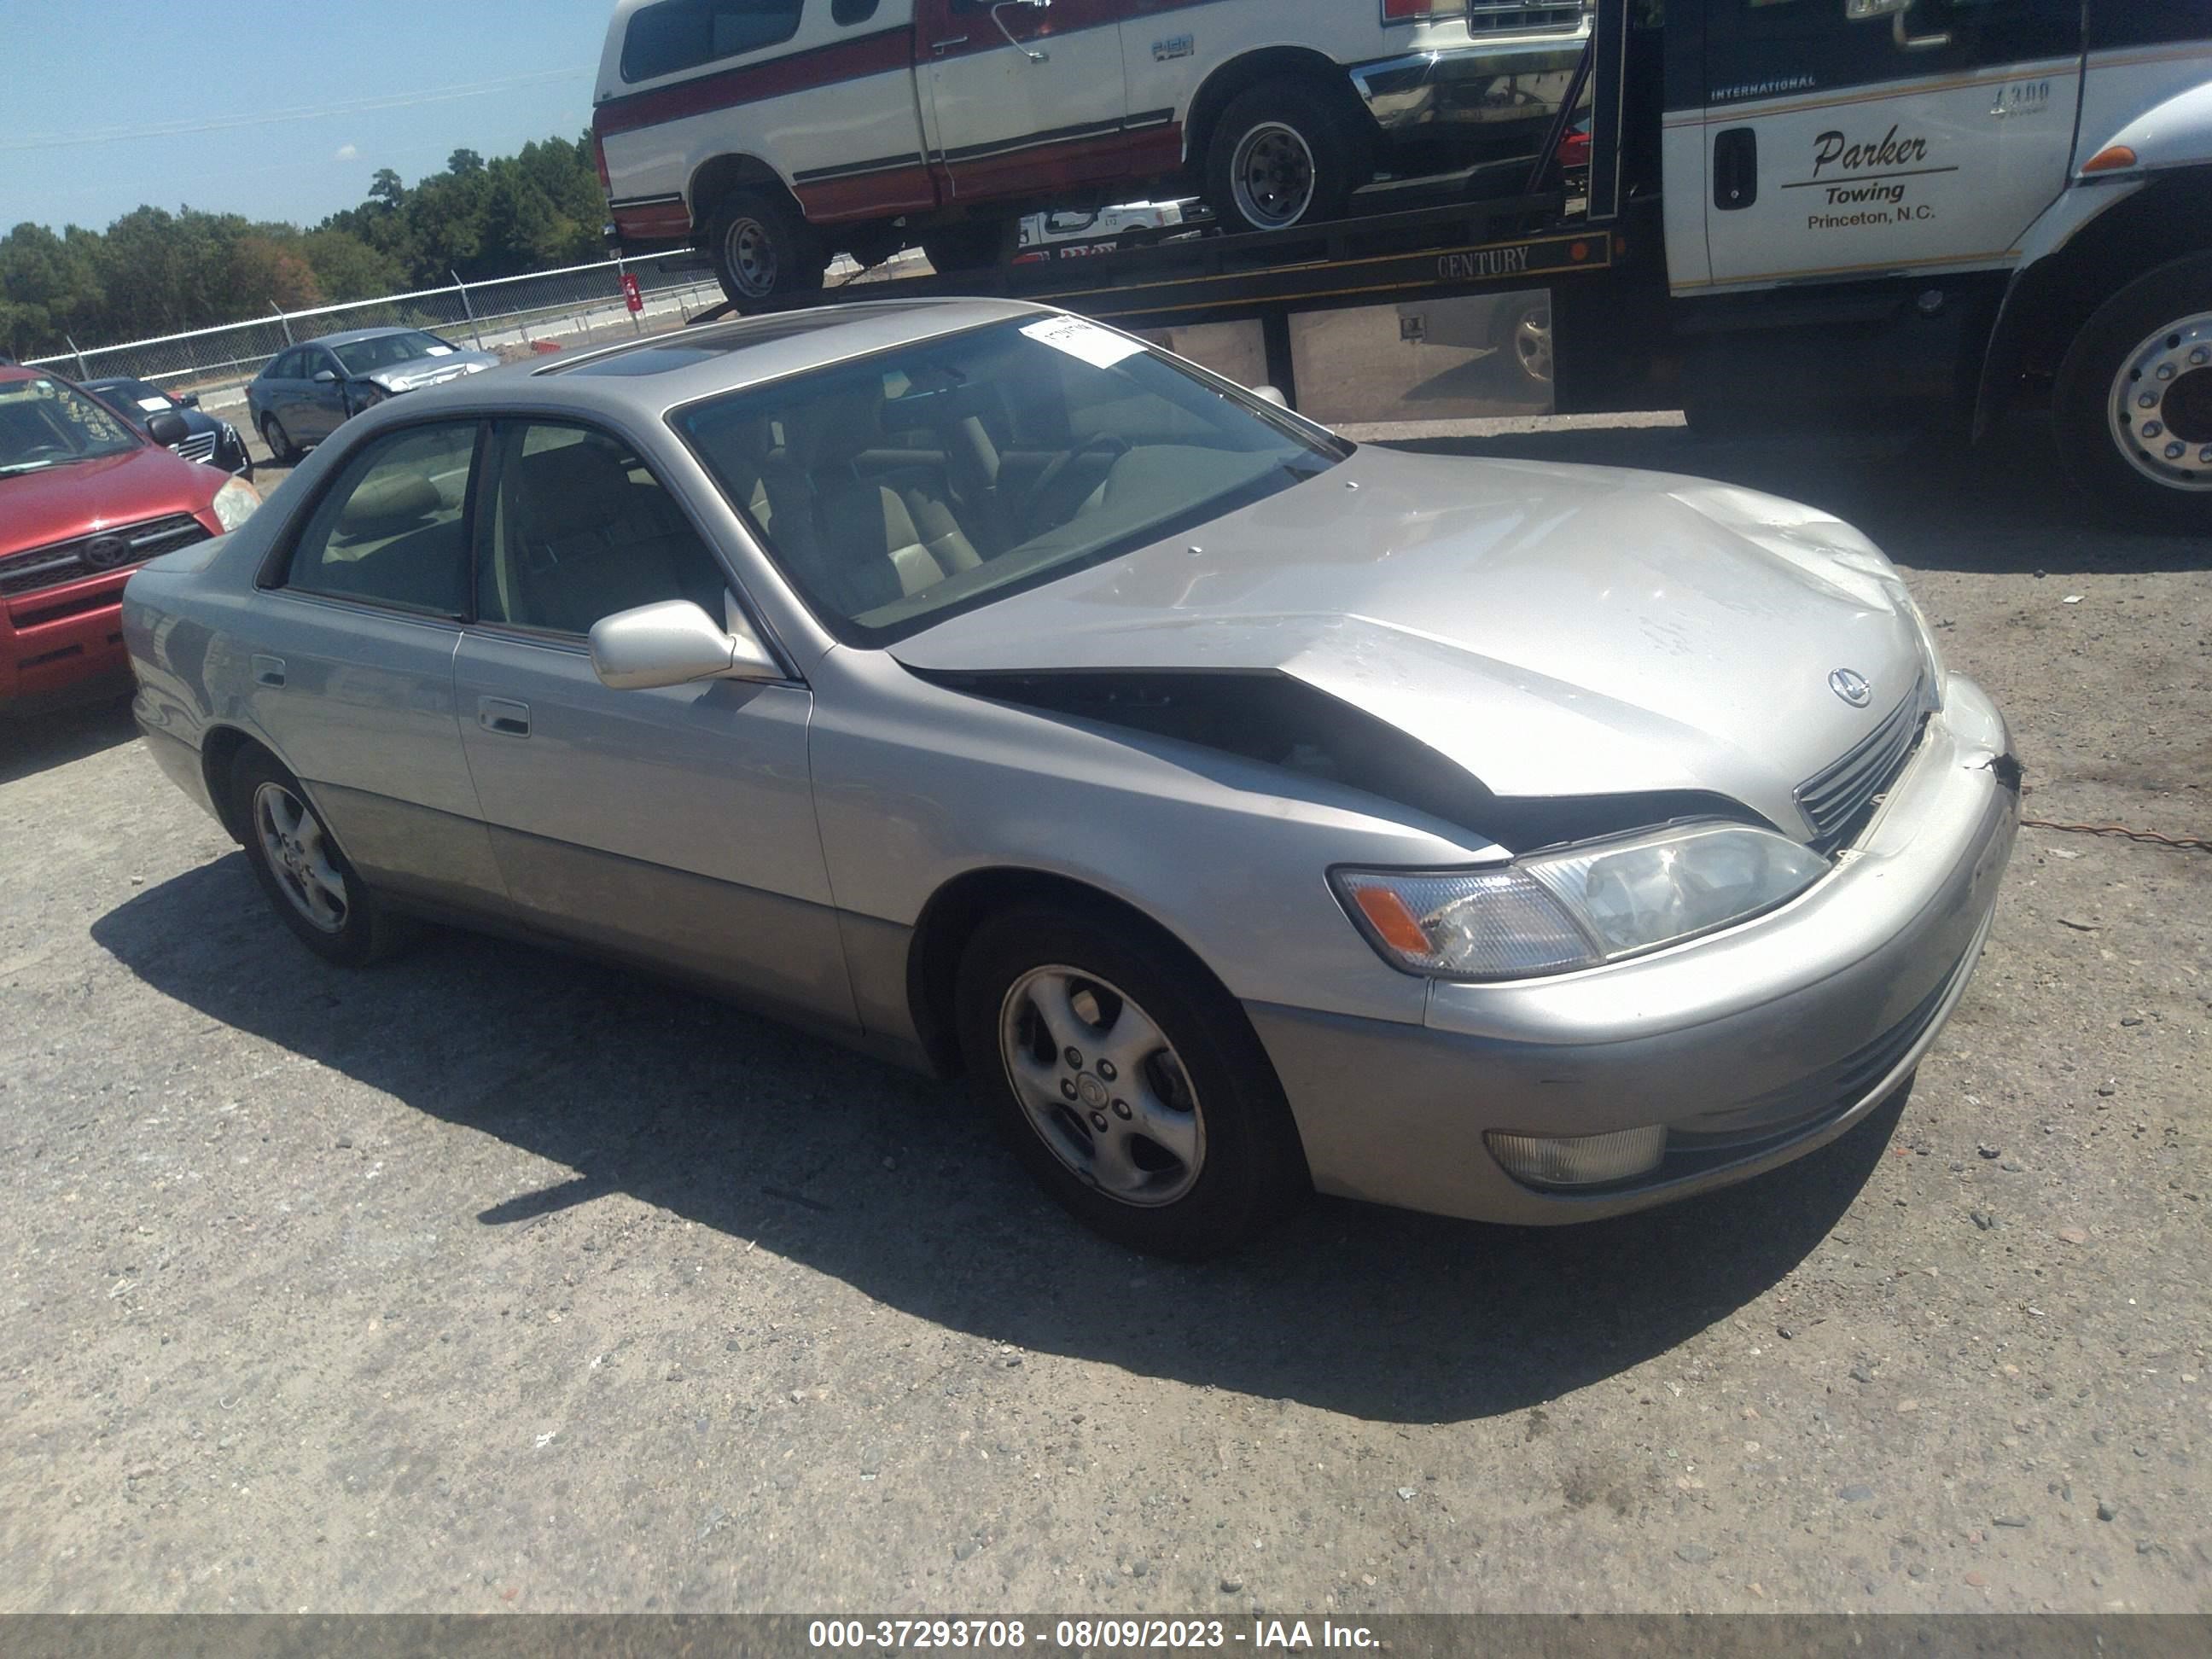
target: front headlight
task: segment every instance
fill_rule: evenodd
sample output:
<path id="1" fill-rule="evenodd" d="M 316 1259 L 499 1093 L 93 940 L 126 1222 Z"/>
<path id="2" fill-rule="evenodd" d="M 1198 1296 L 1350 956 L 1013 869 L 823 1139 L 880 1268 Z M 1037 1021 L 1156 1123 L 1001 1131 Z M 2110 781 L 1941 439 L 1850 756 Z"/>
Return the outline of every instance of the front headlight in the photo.
<path id="1" fill-rule="evenodd" d="M 1409 971 L 1455 980 L 1519 979 L 1597 965 L 1705 933 L 1772 908 L 1804 890 L 1830 867 L 1816 854 L 1775 832 L 1741 825 L 1708 823 L 1674 827 L 1534 855 L 1494 870 L 1429 873 L 1340 870 L 1331 877 L 1351 913 L 1384 958 Z"/>
<path id="2" fill-rule="evenodd" d="M 227 533 L 235 531 L 252 515 L 261 504 L 262 498 L 253 486 L 239 477 L 230 477 L 217 491 L 213 501 L 213 509 L 223 532 Z"/>

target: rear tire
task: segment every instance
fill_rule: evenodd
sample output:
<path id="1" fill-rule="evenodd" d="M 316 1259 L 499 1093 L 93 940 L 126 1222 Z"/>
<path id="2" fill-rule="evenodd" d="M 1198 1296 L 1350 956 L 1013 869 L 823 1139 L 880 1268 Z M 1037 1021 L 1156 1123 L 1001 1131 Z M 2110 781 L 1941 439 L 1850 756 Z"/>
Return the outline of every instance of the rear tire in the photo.
<path id="1" fill-rule="evenodd" d="M 303 453 L 293 444 L 280 419 L 272 413 L 263 416 L 262 434 L 275 464 L 285 466 L 295 465 Z"/>
<path id="2" fill-rule="evenodd" d="M 1056 1200 L 1100 1234 L 1130 1249 L 1186 1260 L 1203 1259 L 1249 1242 L 1310 1189 L 1301 1143 L 1273 1067 L 1237 1002 L 1194 961 L 1130 920 L 1104 908 L 1025 902 L 985 920 L 967 946 L 955 981 L 958 1037 L 971 1082 L 1018 1160 Z"/>
<path id="3" fill-rule="evenodd" d="M 1284 79 L 1262 83 L 1237 95 L 1218 118 L 1209 142 L 1205 170 L 1206 201 L 1230 230 L 1277 230 L 1343 216 L 1353 191 L 1372 178 L 1372 139 L 1330 89 L 1308 80 Z"/>
<path id="4" fill-rule="evenodd" d="M 2135 524 L 2188 533 L 2212 531 L 2212 253 L 2199 253 L 2153 270 L 2121 289 L 2092 315 L 2066 355 L 2055 386 L 2051 421 L 2063 461 L 2078 486 L 2113 514 Z"/>
<path id="5" fill-rule="evenodd" d="M 763 191 L 743 191 L 724 199 L 711 213 L 707 246 L 725 297 L 740 312 L 782 296 L 817 291 L 822 288 L 828 259 L 818 235 L 790 204 Z"/>
<path id="6" fill-rule="evenodd" d="M 274 910 L 305 945 L 327 961 L 346 967 L 364 967 L 396 950 L 413 932 L 360 878 L 325 828 L 300 782 L 265 750 L 249 744 L 233 762 L 229 782 L 230 822 L 240 828 L 248 861 Z"/>

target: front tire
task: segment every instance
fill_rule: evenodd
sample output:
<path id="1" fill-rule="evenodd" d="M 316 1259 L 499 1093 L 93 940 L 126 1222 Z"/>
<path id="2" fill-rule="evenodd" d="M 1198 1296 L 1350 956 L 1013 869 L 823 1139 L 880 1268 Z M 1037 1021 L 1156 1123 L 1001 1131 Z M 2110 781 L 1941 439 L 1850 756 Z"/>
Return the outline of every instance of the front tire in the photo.
<path id="1" fill-rule="evenodd" d="M 1206 198 L 1225 227 L 1232 230 L 1276 230 L 1340 217 L 1355 190 L 1372 177 L 1371 141 L 1329 91 L 1310 82 L 1289 78 L 1264 83 L 1237 95 L 1220 115 L 1209 143 L 1206 167 Z"/>
<path id="2" fill-rule="evenodd" d="M 2060 369 L 2054 394 L 2053 426 L 2065 463 L 2078 485 L 2122 517 L 2140 524 L 2187 532 L 2212 530 L 2212 253 L 2191 255 L 2148 272 L 2120 290 L 2095 312 L 2075 338 Z"/>
<path id="3" fill-rule="evenodd" d="M 781 296 L 820 291 L 829 261 L 817 234 L 792 206 L 763 191 L 742 191 L 726 199 L 714 210 L 709 221 L 708 246 L 724 296 L 740 312 Z"/>
<path id="4" fill-rule="evenodd" d="M 231 822 L 241 827 L 246 855 L 258 883 L 282 921 L 316 954 L 340 966 L 362 967 L 391 953 L 407 936 L 404 925 L 361 878 L 328 833 L 299 781 L 264 750 L 247 746 L 233 763 L 230 781 Z"/>
<path id="5" fill-rule="evenodd" d="M 959 1039 L 973 1084 L 1019 1161 L 1056 1200 L 1097 1231 L 1128 1249 L 1189 1261 L 1211 1256 L 1250 1241 L 1310 1188 L 1302 1147 L 1273 1070 L 1237 1004 L 1195 963 L 1129 920 L 1105 909 L 1025 903 L 986 920 L 967 946 L 955 981 Z"/>

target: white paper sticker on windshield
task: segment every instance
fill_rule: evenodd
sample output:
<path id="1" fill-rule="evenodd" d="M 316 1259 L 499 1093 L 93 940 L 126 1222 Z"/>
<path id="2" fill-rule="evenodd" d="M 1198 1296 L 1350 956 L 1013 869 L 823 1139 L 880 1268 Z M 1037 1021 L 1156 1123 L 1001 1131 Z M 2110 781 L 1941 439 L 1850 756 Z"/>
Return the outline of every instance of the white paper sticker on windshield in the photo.
<path id="1" fill-rule="evenodd" d="M 1051 318 L 1024 326 L 1020 331 L 1026 336 L 1099 368 L 1109 368 L 1146 349 L 1141 343 L 1117 335 L 1077 317 Z"/>
<path id="2" fill-rule="evenodd" d="M 434 345 L 426 349 L 426 356 L 435 357 L 452 354 L 453 348 L 443 345 Z"/>
<path id="3" fill-rule="evenodd" d="M 137 400 L 137 405 L 143 412 L 159 412 L 169 408 L 169 400 L 164 397 L 156 396 L 152 398 L 144 398 Z"/>

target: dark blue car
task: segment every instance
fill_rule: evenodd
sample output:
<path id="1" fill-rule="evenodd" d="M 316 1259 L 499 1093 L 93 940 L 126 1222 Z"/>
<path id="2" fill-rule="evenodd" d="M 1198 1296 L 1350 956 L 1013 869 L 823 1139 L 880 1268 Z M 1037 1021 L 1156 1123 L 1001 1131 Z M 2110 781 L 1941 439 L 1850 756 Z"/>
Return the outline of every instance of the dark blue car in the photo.
<path id="1" fill-rule="evenodd" d="M 154 415 L 173 411 L 184 421 L 188 436 L 169 447 L 185 459 L 198 461 L 251 480 L 254 468 L 241 435 L 231 422 L 202 411 L 197 394 L 173 395 L 146 381 L 131 377 L 108 377 L 82 381 L 84 388 L 113 406 L 143 430 Z"/>

